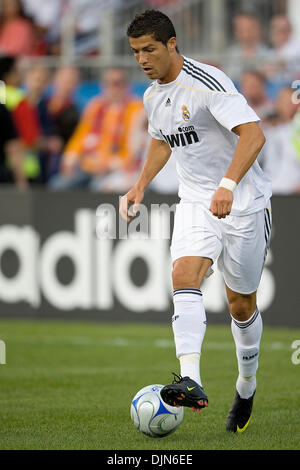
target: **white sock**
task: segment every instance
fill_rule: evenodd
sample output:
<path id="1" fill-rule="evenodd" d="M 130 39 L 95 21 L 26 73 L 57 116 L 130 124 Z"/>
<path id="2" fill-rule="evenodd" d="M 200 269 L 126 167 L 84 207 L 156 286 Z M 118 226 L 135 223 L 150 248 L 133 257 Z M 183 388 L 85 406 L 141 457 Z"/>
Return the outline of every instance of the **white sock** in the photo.
<path id="1" fill-rule="evenodd" d="M 202 385 L 200 375 L 200 353 L 193 353 L 191 354 L 186 354 L 182 355 L 179 357 L 180 365 L 180 373 L 182 377 L 188 376 L 189 377 L 200 385 Z"/>
<path id="2" fill-rule="evenodd" d="M 200 372 L 200 357 L 202 344 L 206 329 L 206 316 L 203 304 L 202 295 L 200 289 L 188 288 L 183 289 L 178 289 L 174 291 L 174 314 L 172 318 L 172 324 L 176 349 L 176 355 L 180 362 L 182 376 L 188 376 L 201 385 Z"/>
<path id="3" fill-rule="evenodd" d="M 236 389 L 238 392 L 241 398 L 248 398 L 252 396 L 256 388 L 256 377 L 255 375 L 250 377 L 243 377 L 239 375 L 236 384 Z"/>
<path id="4" fill-rule="evenodd" d="M 263 327 L 260 313 L 257 308 L 252 316 L 246 321 L 242 322 L 235 320 L 232 316 L 231 328 L 236 347 L 236 353 L 238 364 L 239 376 L 236 383 L 236 387 L 238 392 L 242 398 L 248 398 L 253 394 L 256 387 L 256 373 L 258 366 L 258 361 L 262 331 Z"/>

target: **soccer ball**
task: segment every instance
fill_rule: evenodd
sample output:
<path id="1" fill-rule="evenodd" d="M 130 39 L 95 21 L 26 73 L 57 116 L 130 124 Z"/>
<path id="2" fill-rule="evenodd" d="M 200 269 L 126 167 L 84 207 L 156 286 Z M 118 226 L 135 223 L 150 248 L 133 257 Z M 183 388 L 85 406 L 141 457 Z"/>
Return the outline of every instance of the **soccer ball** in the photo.
<path id="1" fill-rule="evenodd" d="M 135 427 L 141 432 L 152 437 L 163 437 L 175 431 L 179 426 L 183 420 L 184 412 L 183 407 L 172 407 L 164 402 L 161 397 L 160 392 L 164 385 L 154 384 L 142 388 L 134 397 L 131 404 L 131 418 Z"/>

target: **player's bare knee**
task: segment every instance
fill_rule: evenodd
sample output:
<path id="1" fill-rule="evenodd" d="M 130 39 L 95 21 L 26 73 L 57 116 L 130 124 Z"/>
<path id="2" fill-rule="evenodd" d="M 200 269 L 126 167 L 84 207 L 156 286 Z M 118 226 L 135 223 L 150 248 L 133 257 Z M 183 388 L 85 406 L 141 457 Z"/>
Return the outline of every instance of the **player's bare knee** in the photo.
<path id="1" fill-rule="evenodd" d="M 249 319 L 255 310 L 256 306 L 256 305 L 252 298 L 238 297 L 229 301 L 229 310 L 231 315 L 238 321 L 245 321 Z"/>
<path id="2" fill-rule="evenodd" d="M 176 290 L 176 289 L 192 287 L 197 289 L 200 288 L 199 276 L 197 270 L 191 268 L 185 263 L 180 263 L 175 263 L 173 268 L 172 275 L 173 289 Z"/>

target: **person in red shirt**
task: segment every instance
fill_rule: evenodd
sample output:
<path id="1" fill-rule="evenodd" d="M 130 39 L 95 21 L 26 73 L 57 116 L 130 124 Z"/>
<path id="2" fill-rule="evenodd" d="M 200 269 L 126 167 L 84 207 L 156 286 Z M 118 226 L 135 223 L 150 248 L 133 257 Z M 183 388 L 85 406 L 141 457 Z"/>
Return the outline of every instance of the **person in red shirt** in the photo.
<path id="1" fill-rule="evenodd" d="M 0 52 L 3 55 L 24 56 L 33 55 L 36 41 L 35 29 L 33 23 L 25 16 L 22 5 L 21 0 L 2 0 L 1 4 L 0 27 Z"/>

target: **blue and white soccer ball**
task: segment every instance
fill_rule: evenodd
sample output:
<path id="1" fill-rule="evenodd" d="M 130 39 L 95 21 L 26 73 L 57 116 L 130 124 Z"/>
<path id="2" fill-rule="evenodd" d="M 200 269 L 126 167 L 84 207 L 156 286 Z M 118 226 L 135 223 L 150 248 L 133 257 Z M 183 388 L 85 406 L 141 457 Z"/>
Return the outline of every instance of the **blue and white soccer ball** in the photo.
<path id="1" fill-rule="evenodd" d="M 134 397 L 131 404 L 131 418 L 135 427 L 141 432 L 152 437 L 163 437 L 175 431 L 179 426 L 183 420 L 184 412 L 183 407 L 172 407 L 164 402 L 161 397 L 160 392 L 164 385 L 154 384 L 142 388 Z"/>

